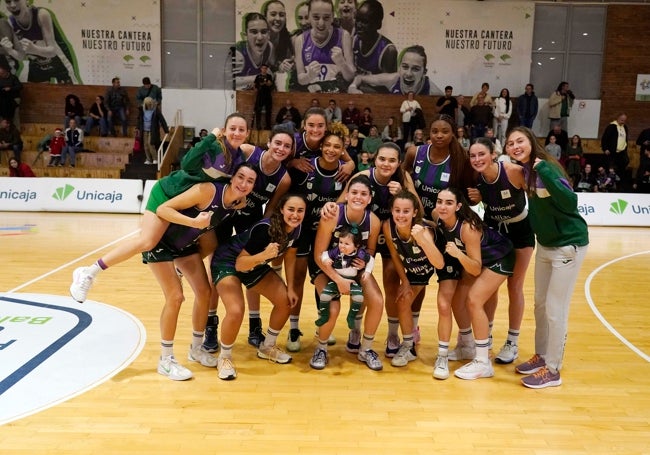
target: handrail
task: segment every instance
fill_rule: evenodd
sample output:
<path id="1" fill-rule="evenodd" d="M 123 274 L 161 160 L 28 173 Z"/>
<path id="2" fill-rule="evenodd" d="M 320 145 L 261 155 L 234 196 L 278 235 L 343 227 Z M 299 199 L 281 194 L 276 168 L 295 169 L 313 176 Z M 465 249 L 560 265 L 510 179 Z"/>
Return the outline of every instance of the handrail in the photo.
<path id="1" fill-rule="evenodd" d="M 157 169 L 160 173 L 164 158 L 173 140 L 173 138 L 177 133 L 178 128 L 177 127 L 181 122 L 182 109 L 177 109 L 174 118 L 172 125 L 174 132 L 172 136 L 168 142 L 167 139 L 169 137 L 169 133 L 165 133 L 165 135 L 157 151 Z M 166 142 L 168 144 L 167 149 L 163 148 Z"/>

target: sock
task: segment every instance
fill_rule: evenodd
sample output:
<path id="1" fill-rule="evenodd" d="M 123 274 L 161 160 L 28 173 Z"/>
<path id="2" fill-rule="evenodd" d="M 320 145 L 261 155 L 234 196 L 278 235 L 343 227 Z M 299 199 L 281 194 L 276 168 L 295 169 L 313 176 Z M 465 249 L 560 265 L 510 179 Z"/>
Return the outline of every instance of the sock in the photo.
<path id="1" fill-rule="evenodd" d="M 474 341 L 473 336 L 472 328 L 471 327 L 463 329 L 459 329 L 460 342 L 466 345 L 470 345 Z"/>
<path id="2" fill-rule="evenodd" d="M 87 268 L 87 272 L 93 277 L 96 277 L 101 271 L 106 269 L 107 267 L 100 258 L 98 261 Z"/>
<path id="3" fill-rule="evenodd" d="M 217 310 L 215 309 L 210 309 L 208 312 L 208 317 L 215 316 L 216 316 Z"/>
<path id="4" fill-rule="evenodd" d="M 362 338 L 361 345 L 361 351 L 364 352 L 371 349 L 373 341 L 374 341 L 374 335 L 371 336 L 364 333 Z"/>
<path id="5" fill-rule="evenodd" d="M 419 311 L 417 312 L 412 312 L 413 326 L 414 330 L 418 327 L 419 321 L 419 317 L 420 313 Z"/>
<path id="6" fill-rule="evenodd" d="M 221 350 L 219 356 L 221 358 L 232 358 L 232 349 L 234 344 L 226 345 L 222 342 L 221 345 Z"/>
<path id="7" fill-rule="evenodd" d="M 476 356 L 475 358 L 485 363 L 489 363 L 489 339 L 482 340 L 475 340 L 476 346 Z"/>
<path id="8" fill-rule="evenodd" d="M 512 345 L 516 345 L 518 344 L 519 330 L 511 329 L 508 330 L 507 342 L 508 342 Z"/>
<path id="9" fill-rule="evenodd" d="M 173 347 L 174 341 L 172 340 L 161 340 L 161 358 L 165 358 L 169 356 L 173 356 Z"/>
<path id="10" fill-rule="evenodd" d="M 203 331 L 193 331 L 192 334 L 192 340 L 191 345 L 192 349 L 195 349 L 201 345 L 203 341 L 204 333 Z"/>
<path id="11" fill-rule="evenodd" d="M 408 349 L 412 348 L 414 343 L 412 334 L 410 335 L 405 335 L 402 342 L 402 345 L 407 346 L 410 348 Z"/>
<path id="12" fill-rule="evenodd" d="M 397 318 L 387 317 L 388 323 L 388 336 L 393 335 L 398 336 L 399 324 L 399 319 Z"/>
<path id="13" fill-rule="evenodd" d="M 299 316 L 297 315 L 291 315 L 290 318 L 290 329 L 299 329 Z"/>
<path id="14" fill-rule="evenodd" d="M 438 346 L 438 356 L 445 357 L 449 356 L 448 355 L 449 346 L 449 342 L 447 342 L 439 341 Z"/>
<path id="15" fill-rule="evenodd" d="M 266 334 L 265 340 L 263 344 L 267 347 L 271 347 L 275 345 L 279 334 L 279 331 L 274 330 L 269 327 Z"/>
<path id="16" fill-rule="evenodd" d="M 324 340 L 318 339 L 318 349 L 322 350 L 326 352 L 328 351 L 328 340 L 326 339 Z"/>

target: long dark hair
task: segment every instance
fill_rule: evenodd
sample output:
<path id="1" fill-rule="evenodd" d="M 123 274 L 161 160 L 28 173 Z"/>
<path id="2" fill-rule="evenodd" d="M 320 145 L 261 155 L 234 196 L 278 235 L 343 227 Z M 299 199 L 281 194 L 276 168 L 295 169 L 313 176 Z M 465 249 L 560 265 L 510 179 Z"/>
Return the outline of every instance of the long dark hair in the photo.
<path id="1" fill-rule="evenodd" d="M 378 155 L 379 151 L 385 148 L 393 150 L 396 152 L 398 159 L 401 165 L 401 148 L 393 142 L 388 141 L 383 143 L 379 146 L 377 150 Z M 400 164 L 397 169 L 393 175 L 390 180 L 394 181 L 399 182 L 402 187 L 405 187 L 405 181 L 404 172 Z"/>
<path id="2" fill-rule="evenodd" d="M 451 160 L 451 173 L 449 183 L 449 187 L 461 188 L 465 189 L 471 187 L 475 184 L 475 179 L 474 172 L 470 164 L 468 156 L 460 144 L 456 136 L 457 127 L 452 117 L 445 114 L 440 114 L 430 123 L 430 129 L 434 122 L 439 121 L 444 121 L 450 125 L 452 132 L 452 140 L 449 146 L 449 152 Z"/>
<path id="3" fill-rule="evenodd" d="M 394 205 L 395 201 L 399 199 L 403 199 L 410 200 L 414 206 L 415 216 L 412 224 L 418 224 L 422 223 L 423 219 L 423 214 L 420 208 L 420 203 L 418 199 L 414 194 L 407 190 L 402 189 L 391 198 L 390 202 L 390 206 L 391 212 Z"/>
<path id="4" fill-rule="evenodd" d="M 284 220 L 281 211 L 289 200 L 294 197 L 302 200 L 306 207 L 307 201 L 304 195 L 300 194 L 287 193 L 281 197 L 277 205 L 269 218 L 270 222 L 269 231 L 270 242 L 278 243 L 279 247 L 279 251 L 283 251 L 287 247 L 289 240 L 289 233 L 286 232 Z"/>
<path id="5" fill-rule="evenodd" d="M 456 202 L 461 204 L 461 206 L 457 212 L 457 218 L 462 221 L 468 222 L 474 229 L 482 232 L 484 228 L 484 223 L 477 213 L 472 210 L 462 191 L 453 187 L 449 187 L 440 191 L 449 191 L 455 196 Z"/>

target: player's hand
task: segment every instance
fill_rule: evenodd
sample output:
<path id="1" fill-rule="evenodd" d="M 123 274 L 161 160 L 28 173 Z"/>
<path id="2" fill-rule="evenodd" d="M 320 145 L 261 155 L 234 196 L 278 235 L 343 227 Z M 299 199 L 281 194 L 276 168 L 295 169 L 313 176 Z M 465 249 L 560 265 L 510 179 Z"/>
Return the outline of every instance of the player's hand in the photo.
<path id="1" fill-rule="evenodd" d="M 194 222 L 196 228 L 203 229 L 209 227 L 213 213 L 213 211 L 209 211 L 207 212 L 201 212 L 195 217 Z"/>
<path id="2" fill-rule="evenodd" d="M 480 202 L 481 202 L 482 198 L 480 192 L 477 188 L 468 188 L 467 190 L 469 199 L 472 204 L 476 204 Z"/>

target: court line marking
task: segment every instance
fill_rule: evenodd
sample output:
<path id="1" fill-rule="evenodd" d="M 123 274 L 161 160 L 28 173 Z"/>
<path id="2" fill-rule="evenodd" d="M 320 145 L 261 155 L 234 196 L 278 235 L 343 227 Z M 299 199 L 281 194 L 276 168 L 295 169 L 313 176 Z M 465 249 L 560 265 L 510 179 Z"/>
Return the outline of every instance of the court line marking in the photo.
<path id="1" fill-rule="evenodd" d="M 602 270 L 610 265 L 623 260 L 636 256 L 650 253 L 650 250 L 631 254 L 614 259 L 598 267 L 591 272 L 585 282 L 585 293 L 587 301 L 592 311 L 605 327 L 626 346 L 642 358 L 648 362 L 650 362 L 650 356 L 646 354 L 630 342 L 613 327 L 604 317 L 597 308 L 594 301 L 591 296 L 590 287 L 593 278 Z"/>
<path id="2" fill-rule="evenodd" d="M 5 294 L 9 294 L 14 293 L 53 274 L 61 270 L 77 263 L 84 259 L 118 243 L 125 239 L 138 233 L 142 229 L 138 228 L 138 229 L 91 251 L 77 258 L 54 269 L 42 275 L 32 279 L 12 289 L 5 292 Z"/>

